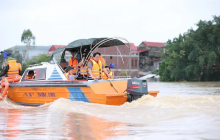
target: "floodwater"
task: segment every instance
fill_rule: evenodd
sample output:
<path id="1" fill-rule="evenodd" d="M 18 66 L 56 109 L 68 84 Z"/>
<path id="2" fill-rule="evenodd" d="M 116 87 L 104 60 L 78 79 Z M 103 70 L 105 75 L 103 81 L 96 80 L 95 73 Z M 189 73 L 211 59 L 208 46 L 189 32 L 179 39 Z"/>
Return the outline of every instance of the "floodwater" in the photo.
<path id="1" fill-rule="evenodd" d="M 65 99 L 59 99 L 49 104 L 44 105 L 40 107 L 25 107 L 16 105 L 8 99 L 4 101 L 0 101 L 0 140 L 9 139 L 58 139 L 95 140 L 100 140 L 105 139 L 110 140 L 114 139 L 125 140 L 141 139 L 166 140 L 182 140 L 186 139 L 195 140 L 214 140 L 220 139 L 220 82 L 202 82 L 204 83 L 194 82 L 166 83 L 160 82 L 149 82 L 149 90 L 160 90 L 158 97 L 154 98 L 150 96 L 144 96 L 138 100 L 131 103 L 126 103 L 121 106 L 111 106 L 96 104 L 72 101 Z"/>

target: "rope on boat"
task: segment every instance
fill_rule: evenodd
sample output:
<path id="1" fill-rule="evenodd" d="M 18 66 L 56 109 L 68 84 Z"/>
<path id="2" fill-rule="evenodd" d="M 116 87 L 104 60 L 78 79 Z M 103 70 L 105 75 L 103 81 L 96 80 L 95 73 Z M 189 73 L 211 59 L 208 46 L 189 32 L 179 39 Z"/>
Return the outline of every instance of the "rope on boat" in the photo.
<path id="1" fill-rule="evenodd" d="M 110 82 L 110 84 L 114 89 L 117 93 L 118 93 L 118 92 L 114 86 L 111 81 L 106 79 L 106 80 Z"/>

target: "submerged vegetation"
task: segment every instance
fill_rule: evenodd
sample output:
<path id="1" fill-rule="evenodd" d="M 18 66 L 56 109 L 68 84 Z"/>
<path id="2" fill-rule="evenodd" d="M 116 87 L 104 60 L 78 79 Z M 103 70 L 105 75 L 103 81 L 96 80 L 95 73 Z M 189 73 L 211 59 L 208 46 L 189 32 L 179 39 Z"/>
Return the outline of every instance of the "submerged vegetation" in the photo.
<path id="1" fill-rule="evenodd" d="M 168 40 L 165 49 L 165 53 L 163 56 L 163 61 L 160 66 L 159 72 L 161 81 L 181 81 L 185 80 L 190 81 L 220 81 L 220 16 L 213 16 L 213 21 L 200 21 L 196 24 L 197 28 L 196 30 L 190 29 L 182 35 L 181 34 L 177 37 L 172 40 Z"/>

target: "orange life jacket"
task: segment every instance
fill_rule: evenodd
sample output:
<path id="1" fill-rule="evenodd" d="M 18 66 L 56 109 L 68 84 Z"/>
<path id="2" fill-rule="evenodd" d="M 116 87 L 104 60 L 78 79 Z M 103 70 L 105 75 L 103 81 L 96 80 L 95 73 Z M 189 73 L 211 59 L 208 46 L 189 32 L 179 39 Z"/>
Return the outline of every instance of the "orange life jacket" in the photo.
<path id="1" fill-rule="evenodd" d="M 105 59 L 101 56 L 100 55 L 100 60 L 104 66 L 105 68 L 106 64 Z"/>
<path id="2" fill-rule="evenodd" d="M 34 79 L 35 77 L 36 76 L 32 76 L 32 77 L 28 75 L 27 74 L 26 79 Z"/>
<path id="3" fill-rule="evenodd" d="M 102 79 L 113 79 L 113 72 L 111 70 L 109 74 L 111 77 L 112 75 L 112 78 L 108 78 L 106 74 L 104 73 L 106 72 L 102 72 Z"/>
<path id="4" fill-rule="evenodd" d="M 88 75 L 88 66 L 82 67 L 81 65 L 80 70 L 80 74 L 83 75 Z"/>
<path id="5" fill-rule="evenodd" d="M 7 65 L 9 66 L 9 69 L 7 73 L 8 77 L 13 77 L 17 75 L 19 75 L 19 66 L 15 60 L 9 60 Z"/>
<path id="6" fill-rule="evenodd" d="M 73 69 L 75 75 L 76 73 L 77 75 L 78 69 L 78 63 L 77 59 L 74 59 L 74 61 L 72 56 L 69 60 L 69 66 L 70 66 L 75 69 Z"/>
<path id="7" fill-rule="evenodd" d="M 99 60 L 97 63 L 94 59 L 90 59 L 90 60 L 93 64 L 92 71 L 93 76 L 96 78 L 101 79 L 102 69 L 102 62 Z"/>

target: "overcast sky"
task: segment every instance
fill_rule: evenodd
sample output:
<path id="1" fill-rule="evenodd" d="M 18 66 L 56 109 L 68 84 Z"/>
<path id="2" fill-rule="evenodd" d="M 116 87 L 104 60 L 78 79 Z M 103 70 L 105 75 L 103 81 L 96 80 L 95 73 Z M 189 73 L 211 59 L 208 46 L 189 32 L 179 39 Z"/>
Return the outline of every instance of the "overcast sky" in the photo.
<path id="1" fill-rule="evenodd" d="M 23 29 L 30 29 L 36 38 L 36 45 L 65 45 L 77 39 L 99 37 L 123 37 L 138 45 L 143 41 L 164 42 L 177 36 L 181 33 L 186 32 L 190 27 L 195 28 L 195 24 L 200 20 L 211 20 L 213 15 L 220 15 L 220 0 L 68 0 L 11 0 L 0 0 L 0 51 L 13 46 L 24 44 L 20 41 Z"/>

